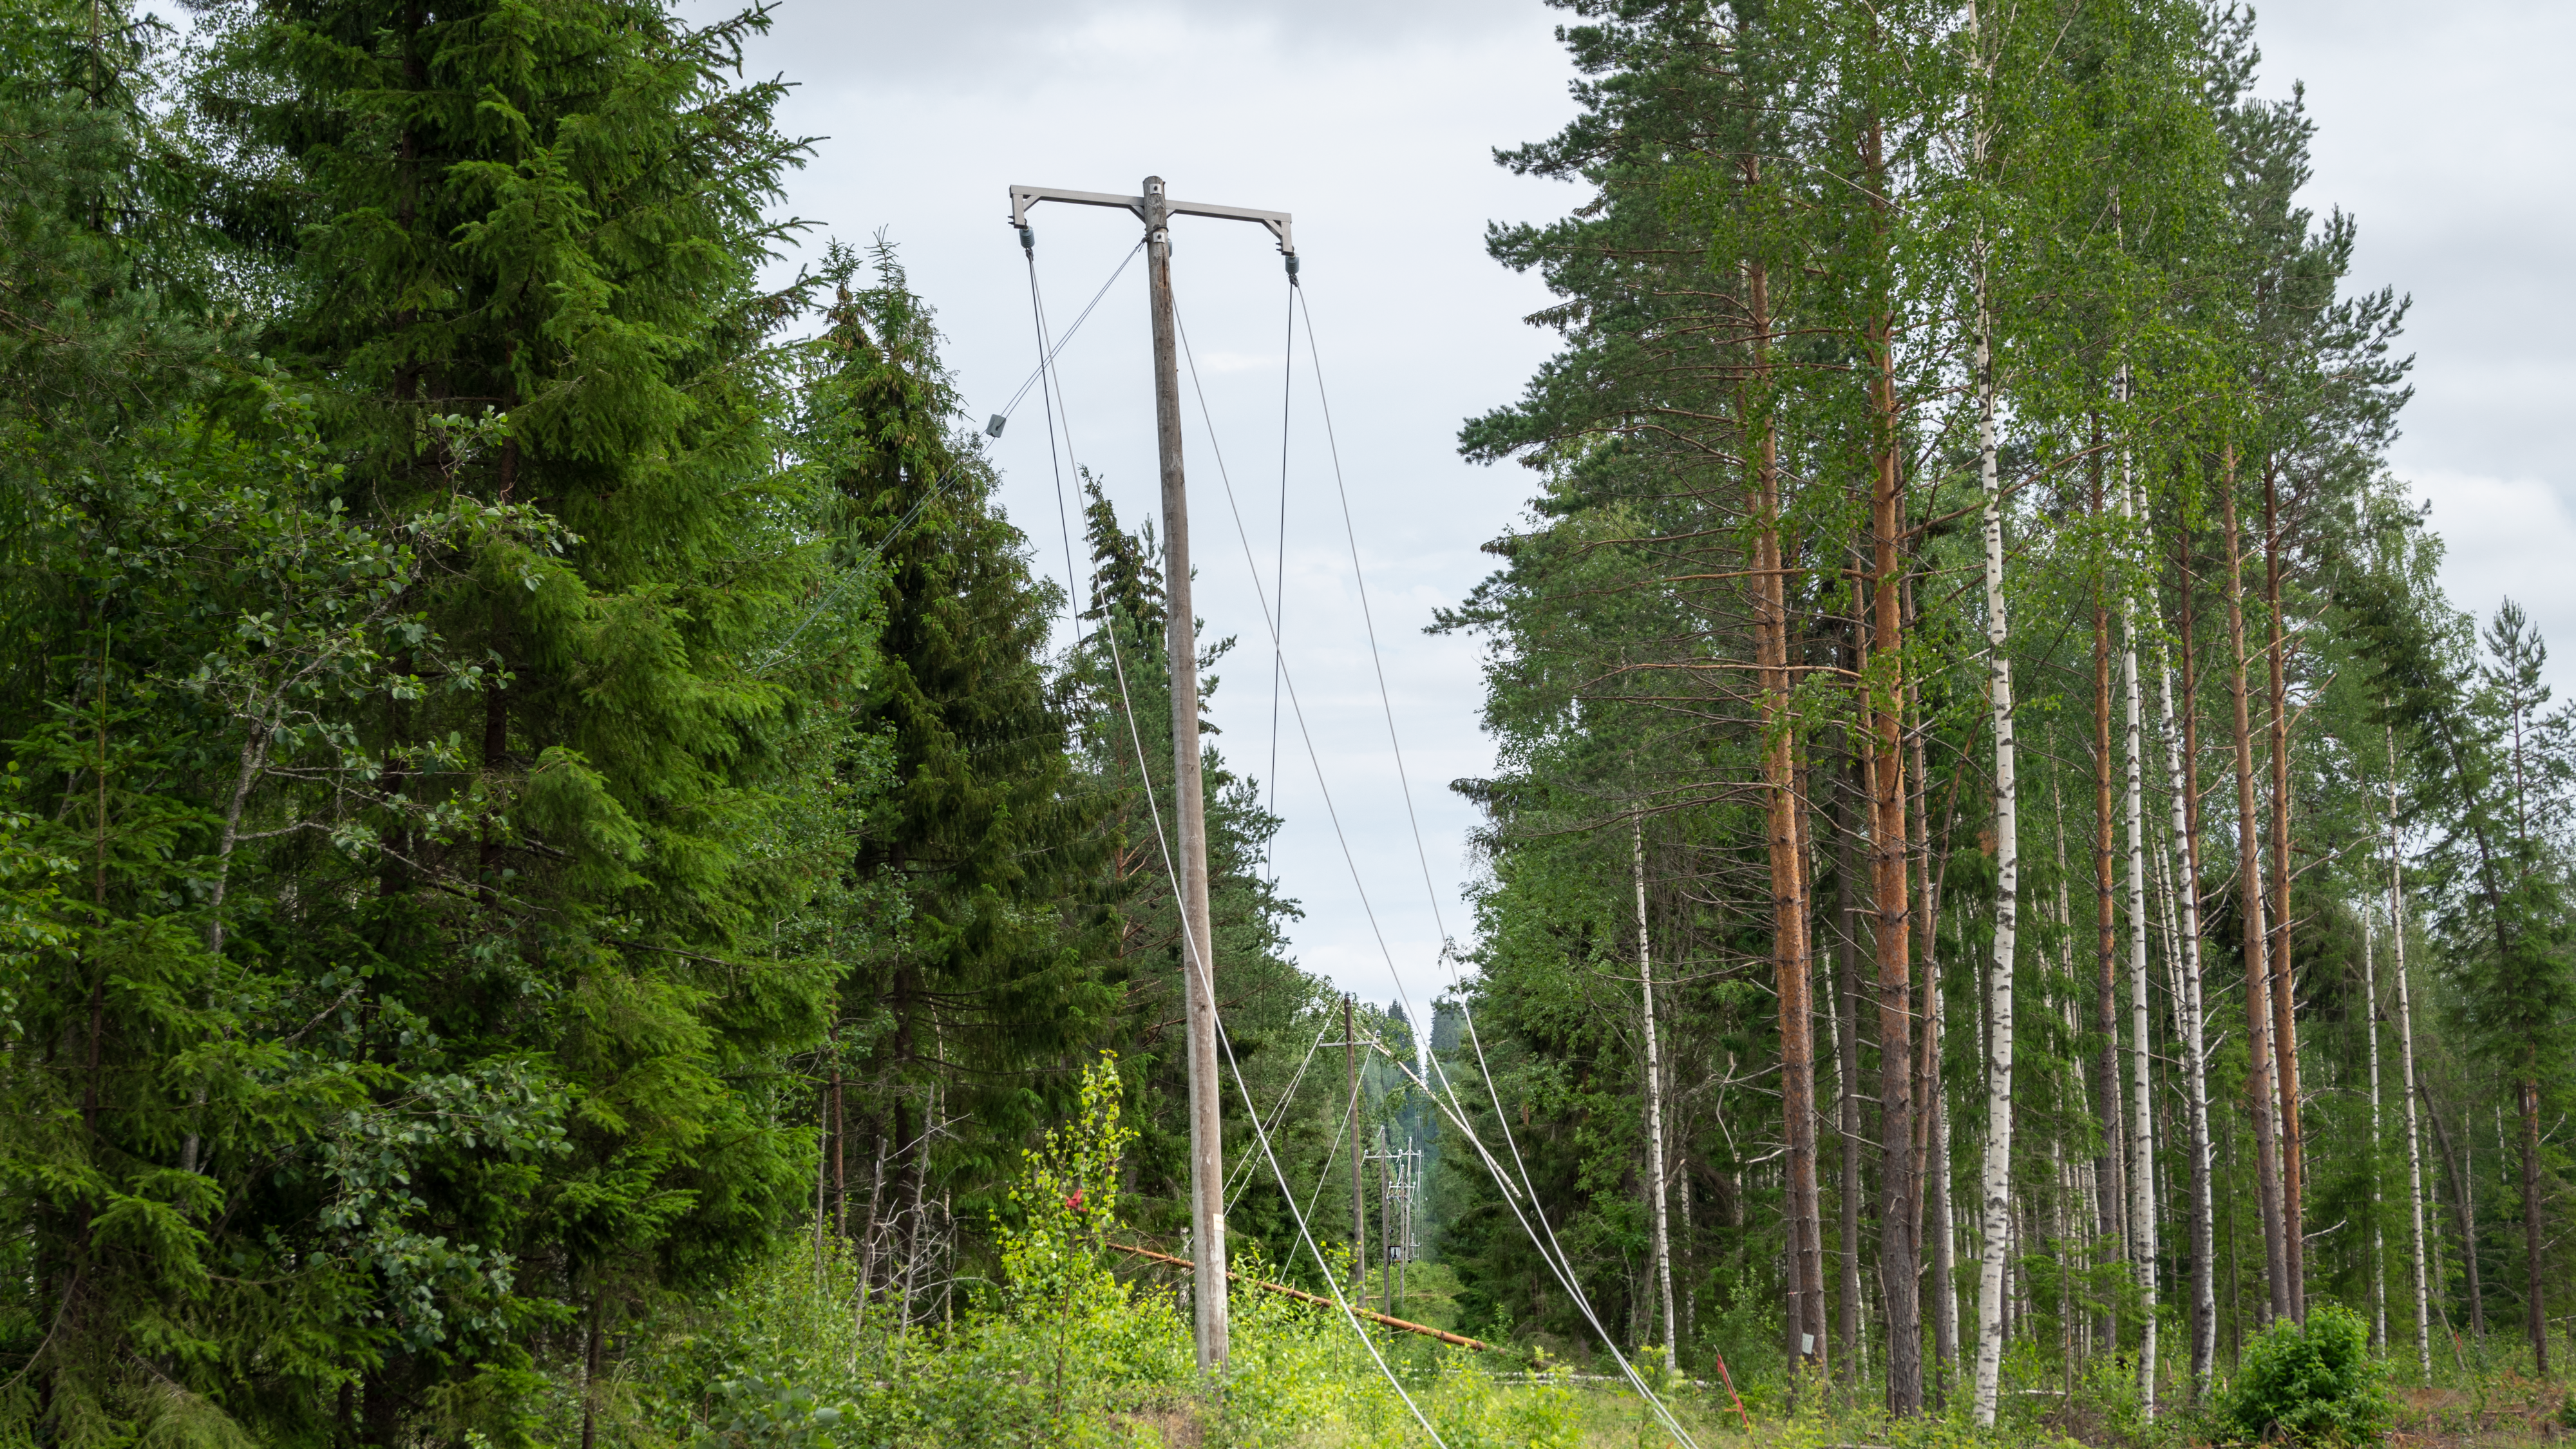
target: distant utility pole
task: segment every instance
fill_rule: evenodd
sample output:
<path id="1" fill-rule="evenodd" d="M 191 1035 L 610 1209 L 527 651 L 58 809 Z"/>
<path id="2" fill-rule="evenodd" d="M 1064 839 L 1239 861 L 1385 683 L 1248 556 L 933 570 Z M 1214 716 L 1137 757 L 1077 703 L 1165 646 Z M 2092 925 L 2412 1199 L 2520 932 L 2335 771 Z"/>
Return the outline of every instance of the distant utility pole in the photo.
<path id="1" fill-rule="evenodd" d="M 1382 1288 L 1388 1316 L 1397 1315 L 1405 1293 L 1407 1266 L 1418 1257 L 1415 1216 L 1421 1180 L 1422 1151 L 1416 1139 L 1408 1132 L 1401 1147 L 1396 1146 L 1391 1132 L 1382 1123 L 1378 1128 L 1378 1150 L 1367 1154 L 1367 1160 L 1380 1163 L 1381 1236 L 1386 1275 Z"/>
<path id="2" fill-rule="evenodd" d="M 1354 1029 L 1354 998 L 1347 993 L 1344 1001 L 1346 1070 L 1349 1093 L 1348 1122 L 1352 1153 L 1352 1263 L 1355 1298 L 1364 1300 L 1366 1291 L 1364 1167 L 1365 1148 L 1360 1135 L 1360 1089 L 1356 1066 L 1356 1037 Z"/>
<path id="3" fill-rule="evenodd" d="M 1169 218 L 1179 214 L 1256 222 L 1275 234 L 1293 283 L 1297 265 L 1289 213 L 1170 201 L 1161 177 L 1147 177 L 1140 197 L 1013 185 L 1011 223 L 1020 230 L 1024 247 L 1034 245 L 1026 218 L 1028 207 L 1044 200 L 1111 207 L 1134 213 L 1145 224 L 1166 560 L 1167 630 L 1175 772 L 1174 791 L 1184 929 L 1191 1137 L 1193 1275 L 1197 1361 L 1203 1372 L 1222 1369 L 1229 1340 L 1218 1047 L 1210 916 L 1185 477 L 1183 467 L 1176 325 L 1170 270 Z"/>

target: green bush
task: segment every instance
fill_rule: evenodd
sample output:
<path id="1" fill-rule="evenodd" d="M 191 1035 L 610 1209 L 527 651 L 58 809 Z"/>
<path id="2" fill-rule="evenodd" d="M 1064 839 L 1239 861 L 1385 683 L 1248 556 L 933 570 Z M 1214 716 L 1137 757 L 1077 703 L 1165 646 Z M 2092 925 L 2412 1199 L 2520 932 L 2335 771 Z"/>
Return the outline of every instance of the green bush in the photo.
<path id="1" fill-rule="evenodd" d="M 2248 1344 L 2241 1370 L 2217 1406 L 2223 1421 L 2244 1439 L 2351 1445 L 2374 1443 L 2385 1436 L 2393 1422 L 2394 1404 L 2386 1388 L 2387 1365 L 2369 1352 L 2366 1325 L 2359 1315 L 2336 1304 L 2320 1304 L 2312 1310 L 2305 1327 L 2290 1319 L 2278 1320 Z"/>

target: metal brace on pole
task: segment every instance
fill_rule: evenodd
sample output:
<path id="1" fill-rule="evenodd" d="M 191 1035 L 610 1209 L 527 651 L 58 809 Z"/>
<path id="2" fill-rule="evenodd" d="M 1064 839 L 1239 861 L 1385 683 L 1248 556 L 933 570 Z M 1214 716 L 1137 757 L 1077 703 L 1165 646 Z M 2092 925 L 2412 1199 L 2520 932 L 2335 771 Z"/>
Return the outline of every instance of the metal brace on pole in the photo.
<path id="1" fill-rule="evenodd" d="M 1293 283 L 1297 264 L 1289 213 L 1170 201 L 1161 178 L 1149 176 L 1136 196 L 1012 184 L 1010 220 L 1025 247 L 1034 246 L 1026 215 L 1033 204 L 1050 201 L 1128 210 L 1145 224 L 1163 513 L 1177 848 L 1185 937 L 1191 957 L 1184 967 L 1191 1131 L 1191 1248 L 1198 1271 L 1193 1273 L 1196 1356 L 1202 1372 L 1221 1372 L 1228 1356 L 1229 1332 L 1218 1036 L 1199 724 L 1199 699 L 1178 371 L 1177 323 L 1171 287 L 1169 219 L 1176 214 L 1255 222 L 1275 235 Z"/>

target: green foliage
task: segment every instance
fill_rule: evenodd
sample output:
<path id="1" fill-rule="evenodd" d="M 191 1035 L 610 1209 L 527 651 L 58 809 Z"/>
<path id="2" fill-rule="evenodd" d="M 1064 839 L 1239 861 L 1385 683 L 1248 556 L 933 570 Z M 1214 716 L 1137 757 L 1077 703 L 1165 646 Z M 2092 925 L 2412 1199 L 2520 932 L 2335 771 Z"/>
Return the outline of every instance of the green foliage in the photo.
<path id="1" fill-rule="evenodd" d="M 1060 1066 L 1094 1039 L 1116 997 L 1099 979 L 1107 921 L 1082 895 L 1100 861 L 1096 803 L 1075 787 L 1069 736 L 1076 723 L 1046 661 L 1059 592 L 1036 573 L 1026 539 L 992 500 L 997 480 L 963 418 L 928 305 L 913 292 L 889 247 L 863 256 L 835 247 L 823 270 L 832 298 L 800 404 L 796 430 L 805 473 L 824 499 L 833 556 L 873 572 L 879 604 L 876 664 L 847 699 L 849 729 L 884 750 L 884 777 L 846 841 L 841 868 L 853 880 L 881 882 L 888 896 L 851 922 L 863 930 L 838 997 L 835 1054 L 860 1086 L 852 1107 L 888 1147 L 897 1178 L 930 1172 L 964 1195 L 956 1212 L 969 1223 L 985 1216 L 1022 1145 L 1064 1096 Z M 938 1043 L 975 1041 L 971 1061 Z"/>
<path id="2" fill-rule="evenodd" d="M 1088 1315 L 1103 1301 L 1123 1298 L 1114 1279 L 1104 1272 L 1101 1257 L 1117 1224 L 1120 1155 L 1136 1134 L 1120 1123 L 1120 1086 L 1114 1053 L 1103 1052 L 1098 1063 L 1083 1069 L 1078 1089 L 1079 1117 L 1069 1127 L 1048 1129 L 1043 1147 L 1023 1153 L 1023 1170 L 1006 1195 L 1017 1221 L 998 1226 L 996 1236 L 1010 1302 L 1024 1312 L 1041 1303 L 1058 1316 Z"/>
<path id="3" fill-rule="evenodd" d="M 717 1381 L 712 1390 L 702 1432 L 690 1442 L 695 1449 L 814 1449 L 840 1442 L 840 1430 L 857 1415 L 852 1405 L 820 1403 L 808 1389 L 783 1381 L 749 1377 Z"/>
<path id="4" fill-rule="evenodd" d="M 2242 1365 L 2217 1405 L 2226 1422 L 2245 1439 L 2350 1445 L 2375 1443 L 2389 1431 L 2396 1409 L 2386 1387 L 2390 1369 L 2368 1346 L 2368 1323 L 2359 1315 L 2334 1303 L 2315 1304 L 2305 1326 L 2285 1316 L 2248 1341 Z"/>

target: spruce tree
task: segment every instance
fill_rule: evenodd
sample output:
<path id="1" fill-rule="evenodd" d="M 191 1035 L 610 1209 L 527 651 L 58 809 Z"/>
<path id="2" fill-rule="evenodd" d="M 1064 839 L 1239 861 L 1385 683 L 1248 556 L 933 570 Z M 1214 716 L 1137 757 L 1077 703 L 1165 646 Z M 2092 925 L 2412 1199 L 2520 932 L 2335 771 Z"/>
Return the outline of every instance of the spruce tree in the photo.
<path id="1" fill-rule="evenodd" d="M 1117 932 L 1105 977 L 1118 988 L 1122 1010 L 1102 1028 L 1116 1042 L 1141 1112 L 1136 1165 L 1138 1226 L 1175 1236 L 1188 1226 L 1188 1103 L 1181 926 L 1171 887 L 1174 845 L 1170 689 L 1160 546 L 1150 522 L 1127 532 L 1097 481 L 1086 476 L 1084 519 L 1091 562 L 1086 632 L 1067 669 L 1083 723 L 1075 741 L 1083 794 L 1103 810 L 1097 828 L 1106 861 L 1092 888 Z M 1283 926 L 1298 913 L 1268 870 L 1268 847 L 1280 821 L 1263 807 L 1258 783 L 1234 771 L 1220 748 L 1202 750 L 1214 970 L 1226 1043 L 1262 1111 L 1282 1168 L 1295 1176 L 1324 1161 L 1338 1113 L 1328 1094 L 1292 1097 L 1330 1011 L 1324 985 L 1287 960 Z M 1298 1249 L 1296 1230 L 1227 1069 L 1222 1084 L 1230 1241 L 1261 1252 L 1303 1282 L 1317 1269 Z M 1201 646 L 1199 676 L 1203 710 L 1221 683 L 1215 669 L 1234 643 L 1230 637 Z M 1202 734 L 1212 741 L 1219 731 L 1203 718 Z"/>
<path id="2" fill-rule="evenodd" d="M 853 731 L 885 741 L 885 786 L 865 814 L 845 869 L 888 890 L 880 944 L 857 963 L 840 991 L 837 1052 L 865 1082 L 856 1146 L 887 1165 L 858 1224 L 912 1214 L 886 1273 L 904 1273 L 931 1240 L 918 1214 L 943 1212 L 979 1224 L 1022 1140 L 1070 1087 L 1068 1073 L 1117 998 L 1100 974 L 1106 919 L 1083 899 L 1096 858 L 1096 805 L 1073 790 L 1069 703 L 1048 665 L 1049 629 L 1062 595 L 1033 569 L 1027 541 L 992 500 L 997 479 L 964 424 L 927 307 L 909 289 L 891 251 L 881 244 L 868 260 L 836 251 L 827 273 L 836 287 L 821 374 L 804 400 L 804 449 L 815 475 L 833 492 L 833 546 L 851 562 L 870 561 L 878 573 L 880 658 L 849 708 Z"/>
<path id="3" fill-rule="evenodd" d="M 828 681 L 754 666 L 819 568 L 808 501 L 772 463 L 778 401 L 767 335 L 789 302 L 752 286 L 776 229 L 764 214 L 798 148 L 769 124 L 779 87 L 731 82 L 753 15 L 693 28 L 654 3 L 422 6 L 320 0 L 211 10 L 209 63 L 192 81 L 198 117 L 232 167 L 207 200 L 244 273 L 266 278 L 277 300 L 259 345 L 318 399 L 320 443 L 341 460 L 336 505 L 376 529 L 467 504 L 520 523 L 467 537 L 408 583 L 401 601 L 416 623 L 386 668 L 421 685 L 342 704 L 326 724 L 377 764 L 368 788 L 335 792 L 345 847 L 282 858 L 264 918 L 226 946 L 276 962 L 331 1011 L 301 1046 L 333 1057 L 360 1090 L 334 1152 L 363 1153 L 374 1178 L 306 1174 L 288 1194 L 255 1144 L 209 1136 L 198 1169 L 231 1192 L 275 1192 L 287 1250 L 340 1255 L 345 1299 L 312 1327 L 340 1437 L 391 1445 L 433 1421 L 516 1436 L 550 1369 L 580 1377 L 625 1312 L 658 1293 L 709 1287 L 766 1247 L 804 1196 L 812 1151 L 773 1055 L 819 1035 L 828 980 L 822 967 L 774 957 L 767 927 L 812 891 L 805 863 L 759 838 L 803 783 L 790 748 L 800 687 Z"/>

